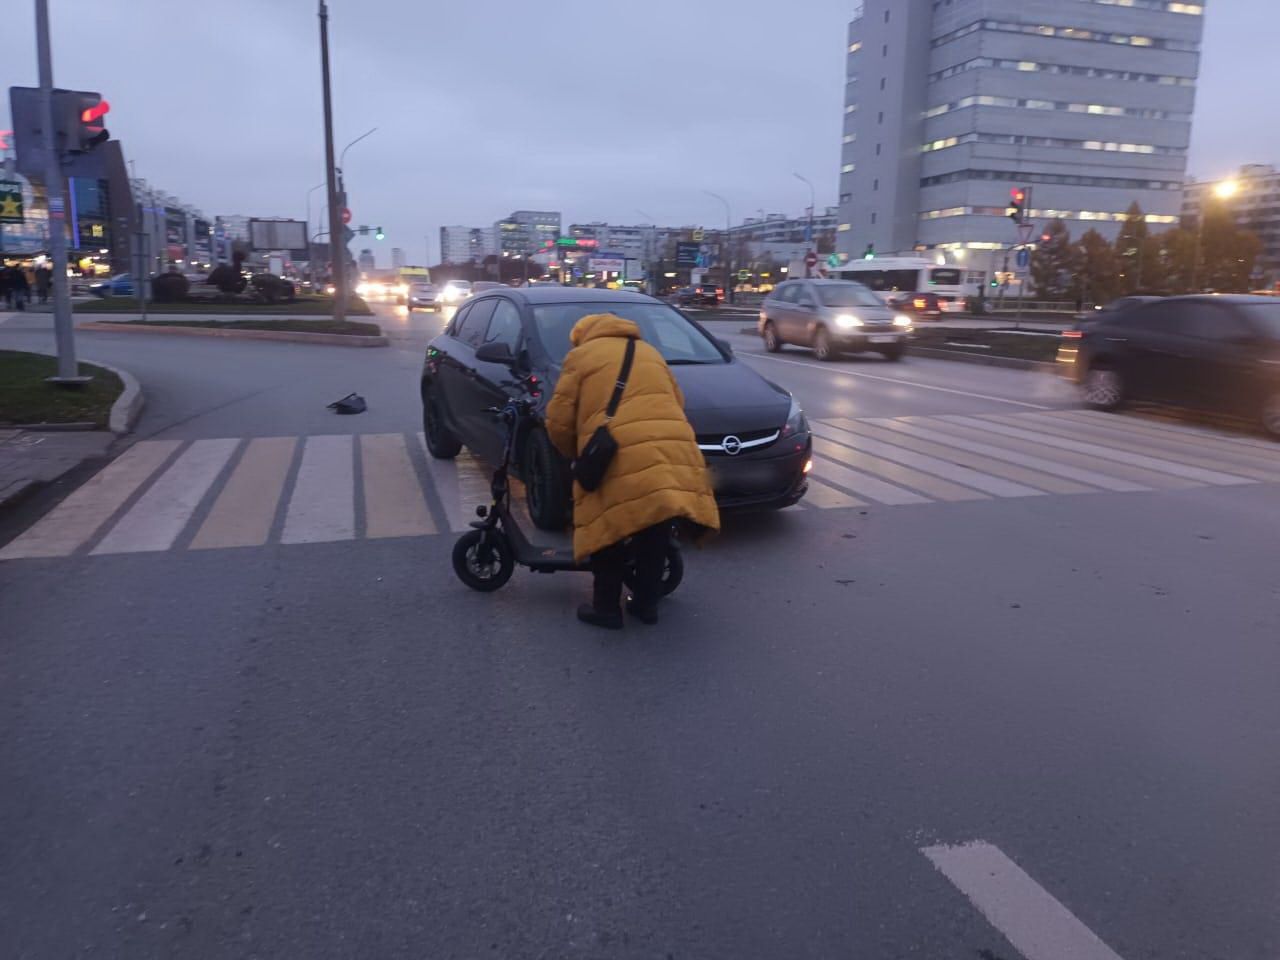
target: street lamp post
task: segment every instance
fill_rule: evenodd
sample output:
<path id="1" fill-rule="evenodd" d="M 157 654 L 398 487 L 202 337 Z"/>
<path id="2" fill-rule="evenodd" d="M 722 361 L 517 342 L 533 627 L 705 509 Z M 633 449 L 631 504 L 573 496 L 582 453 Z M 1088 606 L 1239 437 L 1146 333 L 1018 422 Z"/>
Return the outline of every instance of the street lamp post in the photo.
<path id="1" fill-rule="evenodd" d="M 342 237 L 343 227 L 333 141 L 333 125 L 329 62 L 328 25 L 328 12 L 326 0 L 318 0 L 321 46 L 325 151 L 326 155 L 326 178 L 329 212 L 329 228 L 331 275 L 334 285 L 333 319 L 338 322 L 345 321 L 348 293 L 348 283 L 345 247 Z"/>
<path id="2" fill-rule="evenodd" d="M 1191 288 L 1192 293 L 1198 292 L 1200 265 L 1202 250 L 1203 233 L 1209 199 L 1207 195 L 1202 198 L 1197 224 L 1196 242 L 1193 260 L 1193 268 Z M 1229 179 L 1216 183 L 1212 189 L 1213 196 L 1220 200 L 1226 201 L 1235 196 L 1239 189 L 1238 181 Z"/>
<path id="3" fill-rule="evenodd" d="M 733 281 L 733 270 L 732 255 L 730 243 L 730 234 L 732 218 L 730 204 L 723 196 L 708 190 L 703 192 L 720 201 L 724 205 L 726 214 L 726 228 L 724 238 L 724 254 L 726 274 L 726 290 L 729 304 L 733 304 L 735 300 Z"/>
<path id="4" fill-rule="evenodd" d="M 308 190 L 306 197 L 306 220 L 308 233 L 310 230 L 311 197 L 315 190 L 320 189 L 326 186 L 327 182 L 321 182 Z"/>
<path id="5" fill-rule="evenodd" d="M 816 253 L 816 238 L 814 234 L 814 221 L 816 205 L 816 192 L 813 184 L 808 178 L 798 173 L 793 173 L 793 176 L 807 185 L 810 192 L 810 199 L 807 234 L 806 239 L 810 245 L 810 251 Z M 808 263 L 808 258 L 806 258 L 806 279 L 812 275 L 812 269 Z"/>

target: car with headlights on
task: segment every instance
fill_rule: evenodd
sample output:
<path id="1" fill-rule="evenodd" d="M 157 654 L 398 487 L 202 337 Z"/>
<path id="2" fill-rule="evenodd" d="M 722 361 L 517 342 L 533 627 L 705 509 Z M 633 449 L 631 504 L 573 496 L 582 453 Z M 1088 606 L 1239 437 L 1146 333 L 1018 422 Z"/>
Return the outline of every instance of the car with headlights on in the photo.
<path id="1" fill-rule="evenodd" d="M 897 361 L 904 356 L 913 325 L 910 316 L 886 304 L 866 286 L 851 280 L 789 280 L 775 288 L 763 302 L 758 323 L 758 331 L 768 352 L 778 352 L 787 343 L 810 348 L 818 360 L 829 361 L 846 352 L 878 351 L 886 360 Z"/>
<path id="2" fill-rule="evenodd" d="M 643 339 L 662 353 L 684 395 L 686 412 L 709 467 L 717 499 L 722 508 L 781 508 L 798 502 L 807 492 L 812 449 L 809 423 L 791 395 L 736 358 L 729 346 L 664 302 L 634 292 L 547 284 L 483 292 L 465 303 L 427 350 L 420 385 L 427 451 L 438 460 L 454 458 L 463 446 L 490 463 L 501 461 L 506 428 L 488 412 L 519 392 L 519 381 L 532 375 L 540 380 L 539 413 L 550 399 L 576 322 L 591 314 L 610 313 L 637 323 Z M 543 428 L 535 424 L 518 436 L 513 470 L 526 486 L 529 511 L 536 525 L 544 529 L 563 528 L 571 513 L 571 482 L 568 463 L 556 452 Z"/>
<path id="3" fill-rule="evenodd" d="M 449 280 L 440 287 L 437 296 L 437 304 L 441 306 L 455 306 L 461 303 L 473 295 L 471 282 L 463 280 Z"/>
<path id="4" fill-rule="evenodd" d="M 438 305 L 437 300 L 439 293 L 439 289 L 435 283 L 418 281 L 420 282 L 411 282 L 409 286 L 408 303 L 410 309 L 436 309 Z"/>

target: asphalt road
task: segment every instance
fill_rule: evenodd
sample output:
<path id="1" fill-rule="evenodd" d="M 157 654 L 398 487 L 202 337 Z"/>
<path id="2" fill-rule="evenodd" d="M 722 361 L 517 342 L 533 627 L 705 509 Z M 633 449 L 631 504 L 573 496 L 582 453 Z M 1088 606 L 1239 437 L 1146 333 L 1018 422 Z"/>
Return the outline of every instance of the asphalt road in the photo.
<path id="1" fill-rule="evenodd" d="M 392 349 L 370 350 L 84 334 L 82 355 L 131 368 L 149 389 L 137 447 L 173 458 L 113 509 L 109 523 L 64 555 L 0 561 L 0 937 L 6 957 L 511 958 L 890 958 L 1271 960 L 1280 952 L 1279 592 L 1276 586 L 1280 453 L 1253 438 L 1138 416 L 1086 419 L 1060 384 L 1033 374 L 928 360 L 813 362 L 799 350 L 765 358 L 753 340 L 724 330 L 743 360 L 796 393 L 827 442 L 814 473 L 823 504 L 735 520 L 712 546 L 688 552 L 688 578 L 655 627 L 602 635 L 573 621 L 586 578 L 521 573 L 498 595 L 470 594 L 451 576 L 448 491 L 429 494 L 431 534 L 375 538 L 383 507 L 366 495 L 395 476 L 380 452 L 405 450 L 411 474 L 429 476 L 415 445 L 365 441 L 420 430 L 415 384 L 422 346 L 438 317 L 388 317 Z M 222 522 L 219 502 L 254 504 L 252 487 L 235 485 L 251 445 L 222 456 L 219 439 L 298 437 L 297 452 L 263 545 L 198 550 L 201 532 Z M 357 435 L 352 534 L 329 542 L 281 542 L 293 524 L 304 530 L 311 437 Z M 167 550 L 148 547 L 148 482 L 180 501 L 194 483 L 191 509 Z M 65 506 L 41 499 L 0 523 L 0 543 L 44 517 L 68 517 Z M 323 405 L 354 389 L 370 399 L 367 415 L 335 418 Z M 316 443 L 315 495 L 348 482 Z M 49 342 L 48 332 L 0 325 L 0 347 Z M 138 550 L 102 551 L 111 537 Z"/>

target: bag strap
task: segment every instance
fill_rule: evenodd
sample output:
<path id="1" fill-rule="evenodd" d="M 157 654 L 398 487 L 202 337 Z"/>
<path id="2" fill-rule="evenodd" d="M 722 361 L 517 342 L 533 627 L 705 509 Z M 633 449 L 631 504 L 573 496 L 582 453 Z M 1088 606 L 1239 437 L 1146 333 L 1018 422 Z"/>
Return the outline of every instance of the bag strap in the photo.
<path id="1" fill-rule="evenodd" d="M 612 395 L 606 410 L 605 417 L 606 421 L 612 420 L 616 413 L 631 372 L 635 351 L 635 338 L 628 338 L 621 370 Z"/>

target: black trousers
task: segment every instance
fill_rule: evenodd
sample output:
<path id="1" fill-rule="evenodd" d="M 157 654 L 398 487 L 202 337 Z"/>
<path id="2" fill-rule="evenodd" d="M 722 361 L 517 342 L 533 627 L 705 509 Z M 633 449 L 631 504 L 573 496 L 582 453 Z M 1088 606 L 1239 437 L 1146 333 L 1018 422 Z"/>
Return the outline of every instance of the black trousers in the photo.
<path id="1" fill-rule="evenodd" d="M 670 522 L 664 522 L 638 532 L 628 540 L 613 544 L 593 555 L 592 566 L 594 577 L 593 604 L 598 612 L 621 611 L 621 596 L 627 564 L 634 560 L 636 572 L 634 584 L 634 596 L 638 605 L 650 608 L 660 599 L 660 584 L 664 570 L 670 533 Z"/>

